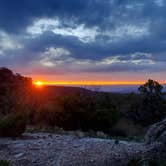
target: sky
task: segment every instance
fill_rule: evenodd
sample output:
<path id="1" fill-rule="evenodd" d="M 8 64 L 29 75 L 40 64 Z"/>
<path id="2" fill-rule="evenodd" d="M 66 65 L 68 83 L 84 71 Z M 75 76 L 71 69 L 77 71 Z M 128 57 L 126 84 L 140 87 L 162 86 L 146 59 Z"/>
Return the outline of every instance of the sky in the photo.
<path id="1" fill-rule="evenodd" d="M 93 81 L 134 82 L 139 82 L 147 80 L 149 78 L 157 80 L 162 82 L 166 82 L 166 17 L 166 0 L 0 0 L 0 66 L 9 68 L 14 71 L 33 78 L 35 80 L 42 80 L 50 82 L 64 81 L 68 82 L 73 81 L 81 82 L 82 81 Z"/>

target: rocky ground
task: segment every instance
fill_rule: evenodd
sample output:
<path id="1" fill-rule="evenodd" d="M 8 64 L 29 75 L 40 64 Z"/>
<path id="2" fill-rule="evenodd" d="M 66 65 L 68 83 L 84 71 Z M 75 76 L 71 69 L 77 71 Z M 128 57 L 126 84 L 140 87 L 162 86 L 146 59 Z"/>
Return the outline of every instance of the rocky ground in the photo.
<path id="1" fill-rule="evenodd" d="M 4 139 L 0 138 L 0 159 L 10 160 L 13 166 L 120 166 L 127 165 L 127 162 L 134 158 L 149 158 L 162 159 L 166 158 L 165 142 L 160 141 L 159 132 L 157 134 L 156 130 L 162 127 L 162 132 L 164 129 L 163 125 L 160 121 L 160 124 L 154 125 L 151 128 L 147 134 L 146 138 L 148 143 L 142 143 L 122 141 L 118 141 L 110 139 L 88 138 L 80 138 L 73 135 L 63 135 L 44 133 L 25 133 L 23 137 L 18 139 L 12 139 L 6 138 Z M 151 141 L 151 136 L 156 137 L 159 141 Z M 155 128 L 156 135 L 152 134 L 150 131 L 153 131 L 153 128 Z M 161 136 L 163 137 L 161 130 L 159 130 Z M 163 120 L 165 128 L 165 122 Z"/>

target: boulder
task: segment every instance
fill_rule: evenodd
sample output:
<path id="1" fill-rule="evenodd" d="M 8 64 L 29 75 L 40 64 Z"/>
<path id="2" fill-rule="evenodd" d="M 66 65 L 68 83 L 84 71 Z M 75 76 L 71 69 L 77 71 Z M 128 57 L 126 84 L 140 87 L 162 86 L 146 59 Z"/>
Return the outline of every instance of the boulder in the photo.
<path id="1" fill-rule="evenodd" d="M 159 142 L 166 144 L 166 117 L 163 121 L 156 123 L 151 126 L 150 126 L 149 130 L 148 130 L 146 135 L 145 136 L 146 143 Z"/>

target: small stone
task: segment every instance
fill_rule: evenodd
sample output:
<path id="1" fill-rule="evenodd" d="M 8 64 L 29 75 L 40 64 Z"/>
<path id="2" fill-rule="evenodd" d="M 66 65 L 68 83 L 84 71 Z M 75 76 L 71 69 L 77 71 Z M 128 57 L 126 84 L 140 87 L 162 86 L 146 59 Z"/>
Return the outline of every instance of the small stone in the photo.
<path id="1" fill-rule="evenodd" d="M 107 138 L 107 135 L 100 131 L 97 132 L 97 137 L 102 138 Z"/>
<path id="2" fill-rule="evenodd" d="M 25 154 L 23 153 L 19 153 L 13 156 L 16 158 L 18 158 L 23 156 Z"/>
<path id="3" fill-rule="evenodd" d="M 85 134 L 84 133 L 80 131 L 76 131 L 76 135 L 80 138 L 81 138 L 85 137 Z"/>

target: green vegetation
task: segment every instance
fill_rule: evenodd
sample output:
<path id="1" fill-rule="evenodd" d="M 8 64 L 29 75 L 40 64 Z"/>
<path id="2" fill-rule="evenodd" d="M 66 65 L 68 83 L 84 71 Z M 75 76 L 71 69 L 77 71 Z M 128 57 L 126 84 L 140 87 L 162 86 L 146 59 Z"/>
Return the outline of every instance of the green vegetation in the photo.
<path id="1" fill-rule="evenodd" d="M 56 126 L 61 127 L 66 130 L 81 130 L 85 131 L 89 130 L 102 131 L 108 132 L 111 127 L 115 124 L 118 118 L 119 114 L 116 108 L 117 107 L 112 106 L 106 107 L 105 105 L 105 109 L 96 102 L 92 95 L 88 94 L 89 95 L 85 94 L 84 95 L 80 94 L 77 94 L 73 95 L 69 95 L 56 98 L 56 99 L 53 103 L 53 107 L 50 107 L 50 102 L 47 108 L 41 108 L 34 116 L 35 123 L 45 124 L 46 125 L 54 127 Z"/>
<path id="2" fill-rule="evenodd" d="M 13 74 L 13 72 L 8 69 L 4 68 L 0 68 L 0 135 L 1 137 L 12 136 L 10 137 L 20 136 L 25 130 L 26 122 L 25 118 L 23 118 L 26 114 L 25 112 L 28 107 L 27 101 L 31 87 L 31 79 L 29 78 L 24 77 L 18 74 Z"/>
<path id="3" fill-rule="evenodd" d="M 42 126 L 46 128 L 54 128 L 58 127 L 67 130 L 92 131 L 96 132 L 100 131 L 112 136 L 128 136 L 126 129 L 136 130 L 135 125 L 145 127 L 164 118 L 166 114 L 166 102 L 164 94 L 162 91 L 162 87 L 157 81 L 150 80 L 138 89 L 140 93 L 122 94 L 95 92 L 81 88 L 63 87 L 44 87 L 39 89 L 32 86 L 32 80 L 30 79 L 14 73 L 8 69 L 4 68 L 0 68 L 0 136 L 20 136 L 25 130 L 26 124 L 36 126 Z M 127 124 L 130 120 L 133 123 L 132 128 L 130 123 L 127 127 Z M 121 126 L 116 126 L 121 120 Z M 141 133 L 139 129 L 137 133 Z M 124 121 L 125 118 L 128 121 Z"/>
<path id="4" fill-rule="evenodd" d="M 19 114 L 13 115 L 15 114 L 10 114 L 0 119 L 0 136 L 3 137 L 15 137 L 19 136 L 25 131 L 26 127 L 26 122 L 24 117 L 23 119 L 23 115 L 17 115 Z"/>
<path id="5" fill-rule="evenodd" d="M 10 166 L 11 165 L 10 162 L 9 162 L 5 160 L 0 160 L 0 166 Z"/>
<path id="6" fill-rule="evenodd" d="M 132 159 L 128 162 L 127 166 L 166 166 L 166 163 L 164 162 L 158 161 L 154 159 L 150 159 L 138 158 L 134 158 Z"/>

